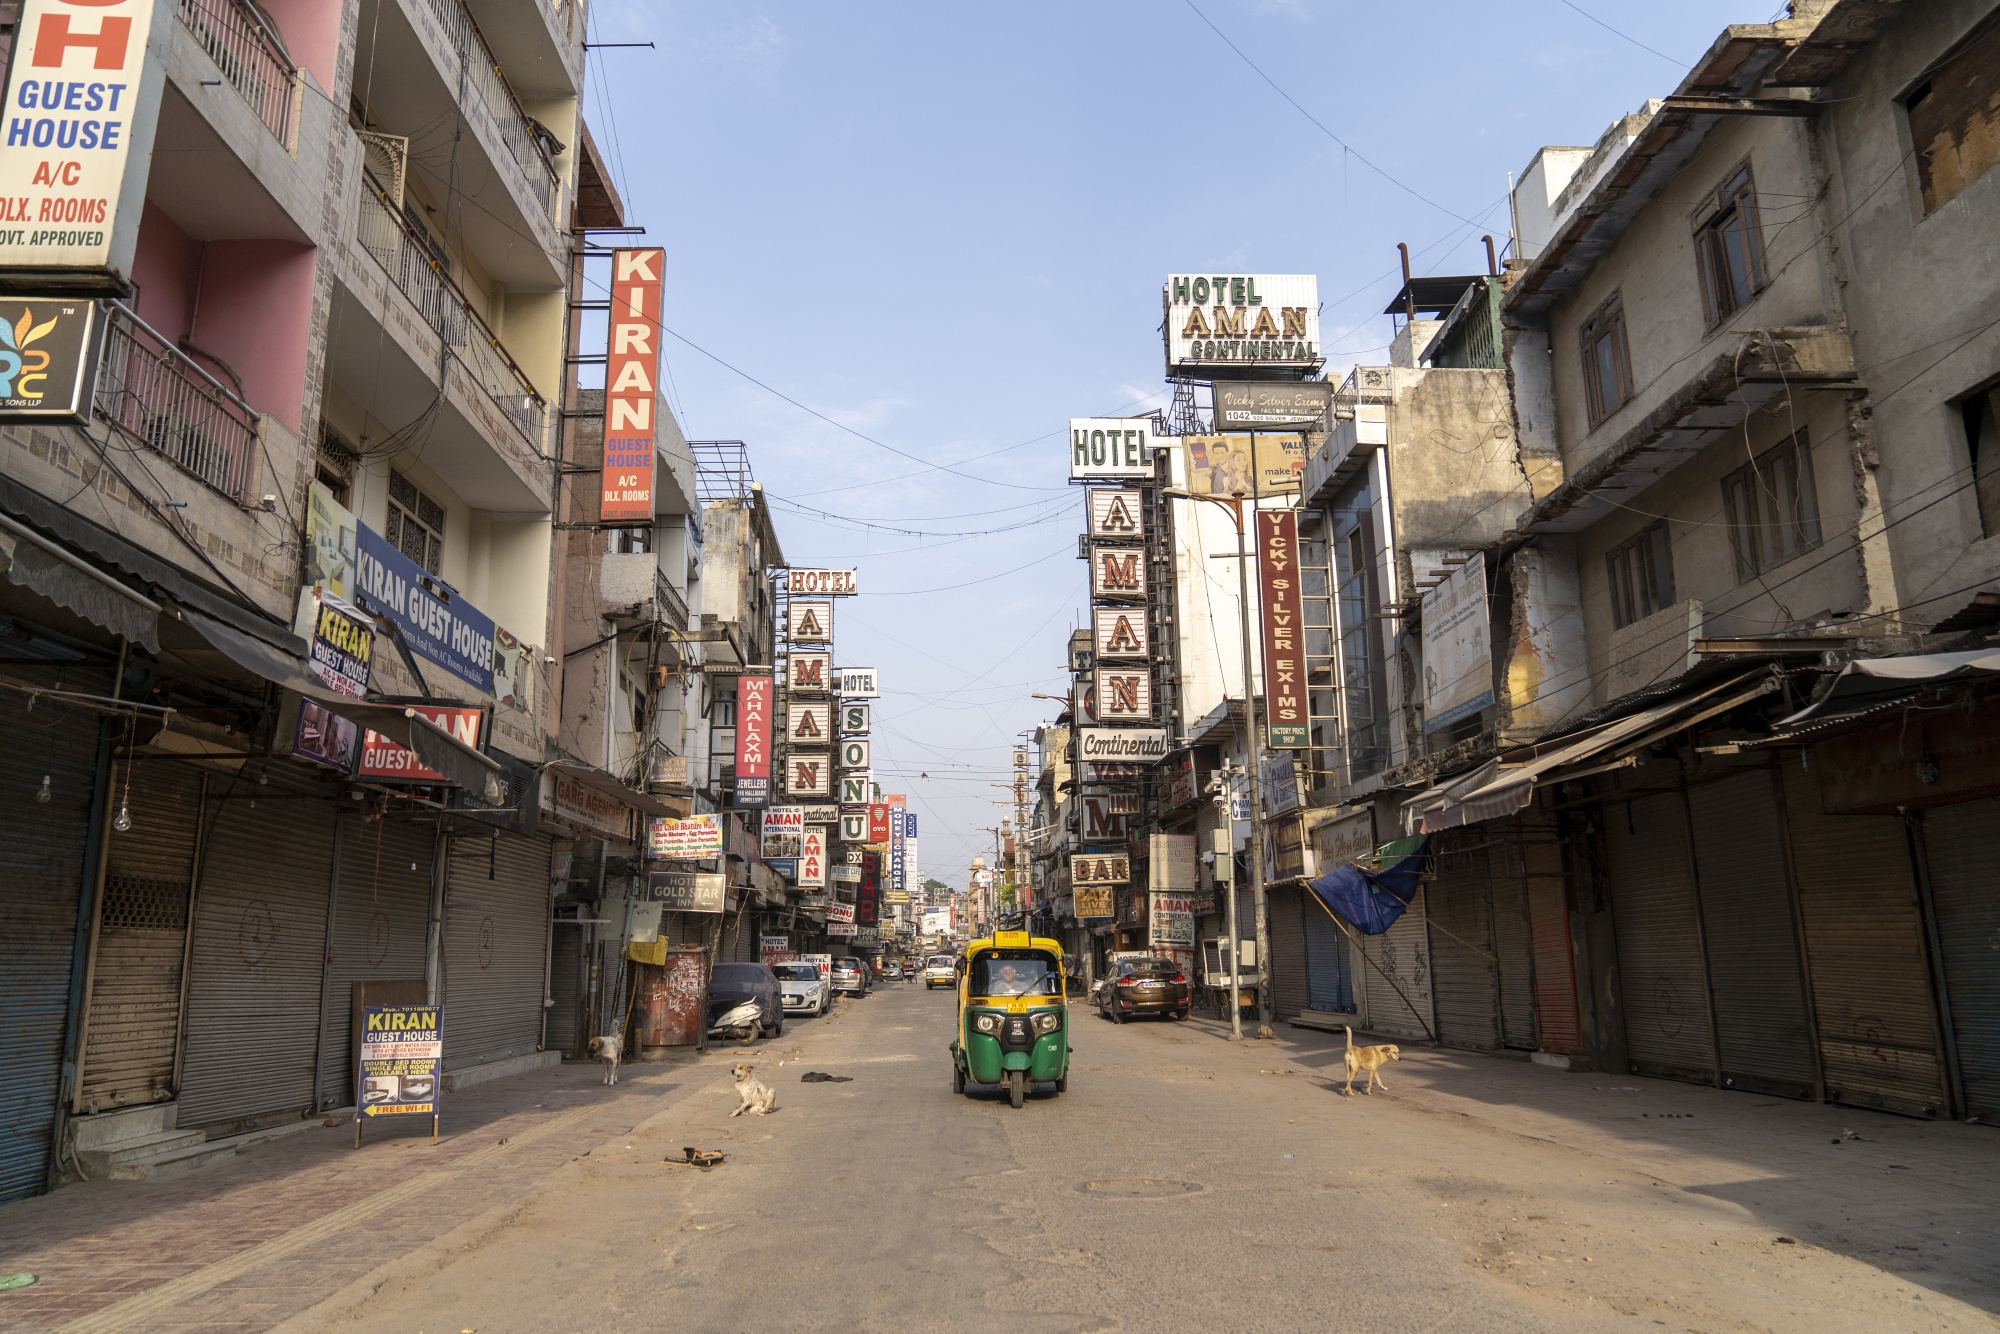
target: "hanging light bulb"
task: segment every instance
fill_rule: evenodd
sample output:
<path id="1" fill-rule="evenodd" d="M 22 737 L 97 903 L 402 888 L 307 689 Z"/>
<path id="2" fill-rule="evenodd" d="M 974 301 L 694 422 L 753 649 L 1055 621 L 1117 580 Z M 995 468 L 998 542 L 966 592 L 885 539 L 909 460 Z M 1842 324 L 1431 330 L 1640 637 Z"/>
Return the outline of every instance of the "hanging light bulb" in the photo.
<path id="1" fill-rule="evenodd" d="M 113 822 L 113 829 L 117 832 L 122 833 L 130 831 L 132 823 L 128 805 L 122 804 Z"/>
<path id="2" fill-rule="evenodd" d="M 45 773 L 35 799 L 40 803 L 48 803 L 52 800 L 51 777 Z"/>

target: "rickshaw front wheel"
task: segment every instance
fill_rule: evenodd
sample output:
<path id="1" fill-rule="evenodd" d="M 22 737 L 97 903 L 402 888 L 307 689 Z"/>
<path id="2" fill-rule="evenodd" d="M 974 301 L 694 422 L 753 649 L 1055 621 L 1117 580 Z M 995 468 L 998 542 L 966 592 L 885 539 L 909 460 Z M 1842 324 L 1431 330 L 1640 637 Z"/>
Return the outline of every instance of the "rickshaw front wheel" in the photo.
<path id="1" fill-rule="evenodd" d="M 953 1093 L 963 1095 L 966 1089 L 966 1075 L 963 1068 L 954 1063 L 953 1074 Z"/>
<path id="2" fill-rule="evenodd" d="M 1018 1109 L 1024 1105 L 1027 1085 L 1027 1072 L 1017 1069 L 1009 1072 L 1009 1099 L 1012 1107 Z"/>
<path id="3" fill-rule="evenodd" d="M 1065 1073 L 1053 1082 L 1055 1091 L 1059 1094 L 1065 1093 L 1067 1088 L 1067 1073 Z"/>

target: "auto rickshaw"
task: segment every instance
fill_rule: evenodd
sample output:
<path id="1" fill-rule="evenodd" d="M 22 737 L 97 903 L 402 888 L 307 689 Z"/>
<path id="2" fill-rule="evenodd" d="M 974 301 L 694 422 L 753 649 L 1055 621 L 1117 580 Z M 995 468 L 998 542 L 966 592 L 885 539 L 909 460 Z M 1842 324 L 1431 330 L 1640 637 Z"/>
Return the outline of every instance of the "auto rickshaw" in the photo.
<path id="1" fill-rule="evenodd" d="M 1012 1107 L 1023 1106 L 1029 1083 L 1052 1083 L 1057 1093 L 1066 1091 L 1070 1050 L 1067 1040 L 1066 984 L 1060 943 L 1023 932 L 1001 932 L 991 937 L 969 941 L 959 962 L 958 1034 L 949 1047 L 954 1063 L 953 1090 L 963 1095 L 968 1083 L 1005 1084 Z"/>

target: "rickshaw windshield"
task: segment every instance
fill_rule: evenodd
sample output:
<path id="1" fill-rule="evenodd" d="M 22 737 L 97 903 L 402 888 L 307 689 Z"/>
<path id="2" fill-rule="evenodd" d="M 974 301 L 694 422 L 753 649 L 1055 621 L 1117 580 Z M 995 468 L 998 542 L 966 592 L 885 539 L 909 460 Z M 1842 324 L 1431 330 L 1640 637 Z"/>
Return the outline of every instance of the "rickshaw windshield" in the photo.
<path id="1" fill-rule="evenodd" d="M 972 960 L 968 980 L 968 995 L 991 997 L 1052 996 L 1060 994 L 1059 968 L 1052 956 L 1039 951 L 1020 949 L 1002 949 L 982 953 Z"/>

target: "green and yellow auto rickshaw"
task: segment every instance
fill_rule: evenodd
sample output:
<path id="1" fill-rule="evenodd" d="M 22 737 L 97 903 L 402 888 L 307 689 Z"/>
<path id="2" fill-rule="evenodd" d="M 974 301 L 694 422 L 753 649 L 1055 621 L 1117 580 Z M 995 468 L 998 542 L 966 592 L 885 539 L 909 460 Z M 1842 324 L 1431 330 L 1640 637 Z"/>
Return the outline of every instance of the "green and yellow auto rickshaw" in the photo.
<path id="1" fill-rule="evenodd" d="M 1030 1083 L 1052 1083 L 1057 1094 L 1066 1091 L 1070 1049 L 1067 1042 L 1066 985 L 1059 942 L 1021 932 L 1003 932 L 967 943 L 959 967 L 958 1033 L 950 1048 L 954 1064 L 953 1091 L 964 1094 L 968 1083 L 1005 1085 L 1012 1106 L 1022 1107 Z"/>

